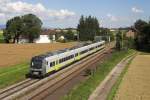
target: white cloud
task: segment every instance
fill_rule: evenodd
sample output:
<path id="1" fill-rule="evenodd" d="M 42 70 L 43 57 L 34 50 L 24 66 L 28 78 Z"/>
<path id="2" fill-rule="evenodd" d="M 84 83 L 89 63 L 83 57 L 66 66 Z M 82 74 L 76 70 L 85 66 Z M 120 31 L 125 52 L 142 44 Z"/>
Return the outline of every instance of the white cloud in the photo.
<path id="1" fill-rule="evenodd" d="M 0 18 L 4 18 L 5 16 L 5 14 L 4 13 L 0 13 Z"/>
<path id="2" fill-rule="evenodd" d="M 4 17 L 5 15 L 5 20 L 6 20 L 11 17 L 18 15 L 22 15 L 24 14 L 31 13 L 35 14 L 39 17 L 44 20 L 53 20 L 51 19 L 55 20 L 53 19 L 65 20 L 63 19 L 67 20 L 69 18 L 70 18 L 75 15 L 75 13 L 66 9 L 62 9 L 58 10 L 47 9 L 45 6 L 40 3 L 35 4 L 31 4 L 26 2 L 21 1 L 5 0 L 0 0 L 0 17 Z"/>
<path id="3" fill-rule="evenodd" d="M 110 20 L 111 21 L 115 22 L 118 21 L 118 18 L 115 16 L 109 13 L 108 12 L 107 16 Z"/>
<path id="4" fill-rule="evenodd" d="M 136 7 L 132 7 L 131 11 L 132 9 L 132 12 L 137 13 L 143 13 L 144 11 L 143 10 Z"/>

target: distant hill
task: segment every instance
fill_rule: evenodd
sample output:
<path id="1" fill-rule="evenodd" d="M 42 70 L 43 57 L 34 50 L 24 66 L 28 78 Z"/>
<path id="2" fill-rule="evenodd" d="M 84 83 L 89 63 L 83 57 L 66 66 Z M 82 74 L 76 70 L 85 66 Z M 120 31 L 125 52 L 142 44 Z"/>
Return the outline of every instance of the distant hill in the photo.
<path id="1" fill-rule="evenodd" d="M 0 29 L 5 29 L 6 27 L 6 25 L 0 25 Z"/>

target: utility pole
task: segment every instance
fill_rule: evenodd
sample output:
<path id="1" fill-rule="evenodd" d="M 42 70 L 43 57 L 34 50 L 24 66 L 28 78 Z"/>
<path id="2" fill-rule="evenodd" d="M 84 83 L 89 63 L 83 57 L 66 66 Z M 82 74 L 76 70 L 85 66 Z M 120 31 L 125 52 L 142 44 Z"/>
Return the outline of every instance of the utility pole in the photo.
<path id="1" fill-rule="evenodd" d="M 79 43 L 80 39 L 79 40 L 80 36 L 79 38 L 79 32 L 77 30 L 77 40 Z"/>

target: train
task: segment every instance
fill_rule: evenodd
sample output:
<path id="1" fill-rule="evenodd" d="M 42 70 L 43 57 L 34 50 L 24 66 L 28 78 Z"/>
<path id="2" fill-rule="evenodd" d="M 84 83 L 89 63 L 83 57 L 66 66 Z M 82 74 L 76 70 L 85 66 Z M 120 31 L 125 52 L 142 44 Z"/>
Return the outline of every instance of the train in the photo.
<path id="1" fill-rule="evenodd" d="M 66 67 L 71 64 L 82 59 L 85 59 L 83 58 L 94 53 L 101 50 L 101 51 L 105 49 L 105 41 L 98 41 L 100 42 L 90 43 L 86 43 L 80 44 L 71 48 L 67 48 L 62 50 L 58 50 L 53 52 L 47 52 L 47 53 L 32 57 L 31 61 L 30 66 L 29 74 L 27 75 L 31 76 L 44 77 L 50 74 L 51 73 L 56 72 L 65 67 Z"/>

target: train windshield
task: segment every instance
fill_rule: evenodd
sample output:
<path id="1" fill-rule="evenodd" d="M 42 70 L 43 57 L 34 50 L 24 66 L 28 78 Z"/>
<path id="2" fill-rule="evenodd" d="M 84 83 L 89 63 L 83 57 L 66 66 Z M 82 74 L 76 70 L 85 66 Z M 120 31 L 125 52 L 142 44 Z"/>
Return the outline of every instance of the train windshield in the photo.
<path id="1" fill-rule="evenodd" d="M 32 59 L 31 63 L 31 67 L 37 69 L 43 68 L 42 67 L 42 60 L 38 59 Z"/>

